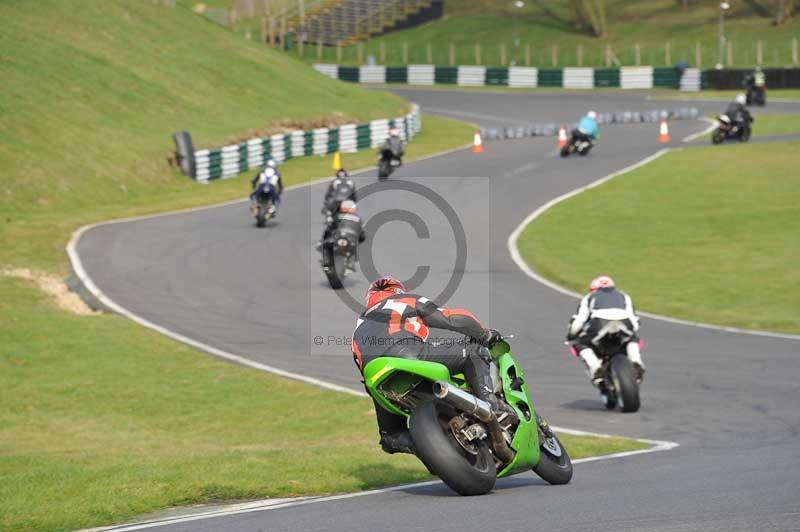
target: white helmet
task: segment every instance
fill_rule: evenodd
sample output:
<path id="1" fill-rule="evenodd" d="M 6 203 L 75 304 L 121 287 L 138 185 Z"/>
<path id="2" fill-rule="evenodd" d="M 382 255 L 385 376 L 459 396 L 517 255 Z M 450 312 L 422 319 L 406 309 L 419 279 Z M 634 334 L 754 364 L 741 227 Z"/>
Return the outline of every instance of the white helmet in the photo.
<path id="1" fill-rule="evenodd" d="M 270 157 L 266 162 L 266 167 L 274 169 L 277 168 L 277 164 L 275 160 L 274 159 Z"/>
<path id="2" fill-rule="evenodd" d="M 593 110 L 591 110 L 587 112 L 587 117 L 592 118 L 590 119 L 596 120 L 597 118 L 597 112 Z"/>
<path id="3" fill-rule="evenodd" d="M 741 93 L 740 93 L 736 95 L 735 100 L 738 104 L 745 105 L 746 103 L 746 98 L 745 94 Z"/>

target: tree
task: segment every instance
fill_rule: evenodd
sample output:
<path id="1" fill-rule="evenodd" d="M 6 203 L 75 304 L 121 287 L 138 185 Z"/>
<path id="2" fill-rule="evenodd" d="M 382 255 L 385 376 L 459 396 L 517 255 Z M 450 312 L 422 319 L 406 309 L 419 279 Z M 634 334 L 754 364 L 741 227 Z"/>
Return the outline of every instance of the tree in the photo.
<path id="1" fill-rule="evenodd" d="M 607 31 L 607 24 L 605 8 L 605 0 L 569 0 L 568 5 L 573 23 L 577 29 L 588 32 L 591 36 L 600 37 L 605 35 Z"/>

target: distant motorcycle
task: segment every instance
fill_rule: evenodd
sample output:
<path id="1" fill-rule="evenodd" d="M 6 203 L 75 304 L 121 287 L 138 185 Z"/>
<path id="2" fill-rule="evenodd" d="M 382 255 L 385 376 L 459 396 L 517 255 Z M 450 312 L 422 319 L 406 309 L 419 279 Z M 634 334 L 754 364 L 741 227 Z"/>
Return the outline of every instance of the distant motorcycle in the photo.
<path id="1" fill-rule="evenodd" d="M 276 207 L 273 202 L 273 197 L 269 190 L 274 189 L 269 183 L 261 183 L 253 196 L 253 200 L 250 207 L 251 213 L 255 218 L 257 227 L 262 228 L 266 226 L 267 221 L 273 218 L 277 211 Z"/>
<path id="2" fill-rule="evenodd" d="M 379 180 L 385 180 L 398 168 L 402 165 L 402 158 L 403 150 L 402 141 L 396 137 L 391 137 L 382 147 L 379 152 L 378 167 L 378 176 Z"/>
<path id="3" fill-rule="evenodd" d="M 748 86 L 746 92 L 746 105 L 753 105 L 764 106 L 766 103 L 766 87 Z"/>
<path id="4" fill-rule="evenodd" d="M 322 267 L 331 287 L 336 290 L 343 288 L 343 281 L 349 274 L 355 272 L 355 265 L 357 258 L 358 235 L 350 234 L 352 233 L 337 230 L 323 240 L 321 250 L 322 255 L 321 262 Z"/>
<path id="5" fill-rule="evenodd" d="M 717 144 L 721 143 L 725 140 L 732 139 L 736 139 L 742 142 L 748 141 L 751 135 L 751 129 L 752 117 L 748 120 L 744 119 L 740 120 L 733 120 L 728 114 L 722 114 L 717 117 L 718 125 L 712 134 L 712 143 Z"/>
<path id="6" fill-rule="evenodd" d="M 606 408 L 610 410 L 618 407 L 623 412 L 635 412 L 640 408 L 639 385 L 634 368 L 627 357 L 626 348 L 629 338 L 621 321 L 611 320 L 605 325 L 607 329 L 601 340 L 593 344 L 593 348 L 597 355 L 602 361 L 602 370 L 603 380 L 598 387 L 601 398 Z M 576 349 L 573 344 L 567 342 L 573 355 L 578 356 Z"/>
<path id="7" fill-rule="evenodd" d="M 573 153 L 577 153 L 582 156 L 586 156 L 594 145 L 589 137 L 582 135 L 577 135 L 573 134 L 571 138 L 566 145 L 562 148 L 560 153 L 561 157 L 567 157 Z"/>

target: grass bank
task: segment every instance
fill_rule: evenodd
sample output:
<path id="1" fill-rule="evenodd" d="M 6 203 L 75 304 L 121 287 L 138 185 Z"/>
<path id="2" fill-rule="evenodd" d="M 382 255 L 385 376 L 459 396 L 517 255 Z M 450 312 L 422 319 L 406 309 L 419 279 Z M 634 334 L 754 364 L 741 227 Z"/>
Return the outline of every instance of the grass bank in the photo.
<path id="1" fill-rule="evenodd" d="M 538 272 L 557 283 L 582 293 L 589 279 L 602 272 L 613 276 L 634 298 L 640 309 L 670 316 L 716 324 L 800 334 L 800 315 L 796 309 L 800 294 L 793 265 L 800 259 L 800 241 L 795 227 L 800 226 L 800 175 L 797 171 L 799 142 L 722 146 L 691 149 L 670 153 L 647 165 L 552 207 L 525 229 L 518 242 L 522 255 Z"/>

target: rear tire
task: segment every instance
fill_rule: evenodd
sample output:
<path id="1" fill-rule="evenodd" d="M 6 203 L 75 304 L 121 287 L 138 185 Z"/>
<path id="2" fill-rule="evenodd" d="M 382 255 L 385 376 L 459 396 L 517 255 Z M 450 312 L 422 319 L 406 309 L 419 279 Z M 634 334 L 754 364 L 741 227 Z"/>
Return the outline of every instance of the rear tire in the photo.
<path id="1" fill-rule="evenodd" d="M 570 145 L 568 144 L 561 148 L 560 155 L 562 157 L 568 157 L 570 154 Z"/>
<path id="2" fill-rule="evenodd" d="M 561 485 L 569 483 L 573 475 L 573 468 L 571 460 L 566 450 L 556 436 L 537 414 L 537 421 L 539 428 L 540 462 L 532 469 L 538 476 L 547 482 L 554 485 Z M 543 424 L 546 428 L 542 429 Z"/>
<path id="3" fill-rule="evenodd" d="M 344 275 L 338 271 L 335 259 L 335 255 L 331 245 L 323 246 L 322 254 L 323 252 L 323 265 L 325 266 L 324 271 L 331 287 L 335 290 L 342 289 L 343 287 L 343 283 Z"/>
<path id="4" fill-rule="evenodd" d="M 266 225 L 266 213 L 263 208 L 264 207 L 259 206 L 258 211 L 256 217 L 256 226 L 260 228 L 264 228 Z"/>
<path id="5" fill-rule="evenodd" d="M 417 456 L 431 472 L 440 478 L 452 489 L 463 496 L 486 494 L 493 489 L 496 481 L 496 466 L 491 453 L 484 442 L 476 446 L 477 455 L 470 455 L 458 444 L 444 424 L 449 420 L 446 409 L 434 402 L 429 402 L 422 405 L 413 412 L 410 419 L 410 431 Z"/>
<path id="6" fill-rule="evenodd" d="M 639 388 L 633 367 L 625 355 L 619 354 L 613 357 L 611 361 L 611 373 L 614 386 L 617 391 L 617 400 L 620 410 L 625 413 L 636 412 L 640 407 Z"/>
<path id="7" fill-rule="evenodd" d="M 715 129 L 712 135 L 712 143 L 715 144 L 719 144 L 723 142 L 724 138 L 724 136 L 718 127 L 717 129 Z"/>
<path id="8" fill-rule="evenodd" d="M 390 169 L 388 161 L 385 159 L 381 159 L 379 163 L 379 171 L 378 176 L 379 180 L 383 180 L 387 179 L 390 174 Z"/>

